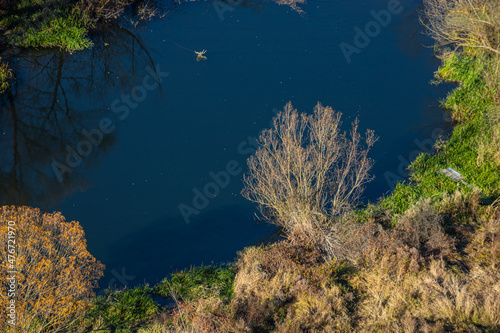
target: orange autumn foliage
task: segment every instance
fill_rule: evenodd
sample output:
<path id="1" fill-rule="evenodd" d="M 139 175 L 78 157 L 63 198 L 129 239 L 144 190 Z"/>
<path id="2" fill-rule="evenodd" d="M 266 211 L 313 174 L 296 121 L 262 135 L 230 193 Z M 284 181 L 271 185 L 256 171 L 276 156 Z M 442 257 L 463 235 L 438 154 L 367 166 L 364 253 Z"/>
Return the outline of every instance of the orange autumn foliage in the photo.
<path id="1" fill-rule="evenodd" d="M 8 297 L 8 288 L 7 278 L 11 269 L 8 254 L 8 221 L 15 221 L 15 275 L 17 284 L 15 300 L 16 310 L 16 332 L 54 332 L 66 330 L 70 324 L 77 320 L 89 303 L 89 297 L 93 295 L 93 290 L 103 273 L 104 266 L 87 251 L 83 229 L 77 221 L 67 222 L 61 213 L 42 213 L 38 208 L 6 206 L 0 208 L 0 281 L 0 318 L 0 332 L 11 332 L 13 327 L 2 319 L 7 318 L 6 306 L 12 297 Z"/>

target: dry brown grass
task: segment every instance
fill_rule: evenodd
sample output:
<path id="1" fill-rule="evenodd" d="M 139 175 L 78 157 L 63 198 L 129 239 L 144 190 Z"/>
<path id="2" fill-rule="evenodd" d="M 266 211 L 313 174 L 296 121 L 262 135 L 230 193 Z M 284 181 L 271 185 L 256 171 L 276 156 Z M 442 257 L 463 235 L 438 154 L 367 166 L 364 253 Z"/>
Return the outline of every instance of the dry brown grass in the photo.
<path id="1" fill-rule="evenodd" d="M 234 320 L 226 304 L 220 298 L 203 298 L 192 302 L 180 303 L 171 316 L 171 322 L 167 326 L 169 332 L 201 332 L 205 333 L 218 332 L 245 332 L 245 327 L 241 321 Z"/>
<path id="2" fill-rule="evenodd" d="M 340 276 L 341 266 L 337 263 L 330 264 L 325 262 L 321 253 L 311 247 L 305 248 L 282 241 L 269 248 L 249 248 L 241 254 L 238 263 L 238 272 L 234 283 L 235 291 L 235 297 L 232 305 L 236 316 L 242 319 L 250 329 L 255 330 L 276 327 L 279 332 L 290 332 L 349 331 L 351 327 L 347 304 L 353 299 L 353 295 L 343 289 L 336 283 Z"/>
<path id="3" fill-rule="evenodd" d="M 457 192 L 436 206 L 427 200 L 418 203 L 403 215 L 394 229 L 384 230 L 373 218 L 364 225 L 347 221 L 338 225 L 338 240 L 352 256 L 341 260 L 326 261 L 323 253 L 297 236 L 266 247 L 251 247 L 244 250 L 238 257 L 233 297 L 228 304 L 213 298 L 180 305 L 173 316 L 177 332 L 259 332 L 264 331 L 287 332 L 498 332 L 500 328 L 500 213 L 496 206 L 480 207 L 478 196 L 474 194 L 465 196 Z"/>
<path id="4" fill-rule="evenodd" d="M 500 5 L 497 0 L 424 0 L 424 6 L 425 19 L 421 22 L 428 28 L 429 33 L 436 41 L 440 46 L 445 45 L 452 45 L 457 48 L 464 47 L 476 48 L 500 55 Z"/>
<path id="5" fill-rule="evenodd" d="M 492 331 L 500 329 L 500 269 L 500 223 L 497 215 L 492 214 L 489 218 L 476 221 L 477 226 L 475 230 L 459 225 L 455 226 L 459 240 L 445 234 L 441 226 L 444 218 L 427 202 L 423 202 L 414 207 L 401 218 L 400 223 L 395 229 L 379 237 L 378 243 L 369 254 L 363 257 L 364 266 L 352 281 L 362 296 L 358 313 L 360 331 L 371 331 L 378 330 L 396 332 L 445 331 L 457 331 L 478 332 L 486 328 Z M 445 207 L 450 208 L 452 213 L 459 211 L 475 218 L 479 215 L 474 196 L 464 197 L 457 194 L 444 203 Z M 465 250 L 459 251 L 455 246 L 457 242 L 466 243 Z"/>

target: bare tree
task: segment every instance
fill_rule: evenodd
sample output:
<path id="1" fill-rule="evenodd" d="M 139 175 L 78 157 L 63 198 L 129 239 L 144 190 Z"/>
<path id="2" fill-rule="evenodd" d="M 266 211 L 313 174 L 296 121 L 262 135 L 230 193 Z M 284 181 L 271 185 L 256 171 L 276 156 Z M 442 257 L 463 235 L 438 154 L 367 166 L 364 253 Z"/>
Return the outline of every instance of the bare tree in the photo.
<path id="1" fill-rule="evenodd" d="M 439 46 L 448 45 L 453 45 L 456 47 L 467 47 L 483 49 L 500 55 L 500 3 L 496 0 L 424 0 L 424 15 L 421 22 L 427 27 L 430 35 L 438 42 Z"/>
<path id="2" fill-rule="evenodd" d="M 363 138 L 358 132 L 358 120 L 353 121 L 349 135 L 341 130 L 341 114 L 328 107 L 323 107 L 320 103 L 316 106 L 312 115 L 300 114 L 288 103 L 285 108 L 274 120 L 274 128 L 263 131 L 259 138 L 260 146 L 255 155 L 248 159 L 249 172 L 244 176 L 245 188 L 242 193 L 248 199 L 258 203 L 264 216 L 272 222 L 283 227 L 287 233 L 309 241 L 324 243 L 328 221 L 347 212 L 360 197 L 366 183 L 372 179 L 369 172 L 374 162 L 366 156 L 376 140 L 374 133 L 369 129 Z"/>

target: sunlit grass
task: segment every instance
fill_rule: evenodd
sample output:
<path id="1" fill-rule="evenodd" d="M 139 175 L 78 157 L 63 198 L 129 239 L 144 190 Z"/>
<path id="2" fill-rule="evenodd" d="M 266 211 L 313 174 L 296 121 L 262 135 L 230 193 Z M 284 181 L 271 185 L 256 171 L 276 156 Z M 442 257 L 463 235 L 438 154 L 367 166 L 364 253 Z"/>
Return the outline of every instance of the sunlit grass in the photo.
<path id="1" fill-rule="evenodd" d="M 91 327 L 93 332 L 120 332 L 124 333 L 136 331 L 138 327 L 142 326 L 149 321 L 159 312 L 159 306 L 154 302 L 152 290 L 147 286 L 139 286 L 139 287 L 117 291 L 108 290 L 104 296 L 95 297 L 91 308 L 87 313 L 84 322 L 81 326 Z"/>
<path id="2" fill-rule="evenodd" d="M 12 72 L 8 64 L 1 62 L 1 57 L 0 59 L 0 93 L 2 93 L 7 89 L 8 89 L 10 85 L 9 82 L 12 78 Z"/>
<path id="3" fill-rule="evenodd" d="M 24 47 L 55 47 L 69 51 L 77 51 L 93 46 L 92 42 L 87 37 L 86 28 L 82 27 L 80 23 L 71 18 L 64 18 L 55 18 L 39 29 L 30 28 L 22 37 L 13 39 L 14 44 Z"/>
<path id="4" fill-rule="evenodd" d="M 381 207 L 389 209 L 395 214 L 401 214 L 413 204 L 423 197 L 429 197 L 439 201 L 445 195 L 460 189 L 466 193 L 472 191 L 467 187 L 454 181 L 437 172 L 443 168 L 450 167 L 460 172 L 466 181 L 480 190 L 484 198 L 500 196 L 500 179 L 499 164 L 493 159 L 479 159 L 478 148 L 478 143 L 489 130 L 485 126 L 484 117 L 488 109 L 493 106 L 495 97 L 498 92 L 486 82 L 483 75 L 499 60 L 495 57 L 490 57 L 478 52 L 466 52 L 460 54 L 452 53 L 445 56 L 443 64 L 436 76 L 443 80 L 460 83 L 459 87 L 453 90 L 443 102 L 443 106 L 450 110 L 452 117 L 457 121 L 451 137 L 448 141 L 439 144 L 437 154 L 430 155 L 423 153 L 409 166 L 412 173 L 410 180 L 397 185 L 392 194 L 384 199 L 381 203 Z"/>
<path id="5" fill-rule="evenodd" d="M 155 292 L 163 297 L 172 297 L 179 300 L 192 301 L 200 298 L 209 297 L 230 298 L 233 292 L 232 285 L 235 275 L 235 270 L 231 267 L 205 266 L 193 267 L 188 270 L 173 273 L 170 279 L 165 279 L 155 287 Z"/>
<path id="6" fill-rule="evenodd" d="M 48 1 L 41 4 L 37 2 L 27 1 L 17 4 L 17 9 L 6 13 L 0 21 L 0 25 L 10 30 L 6 36 L 8 42 L 12 45 L 29 48 L 59 48 L 70 52 L 84 49 L 92 46 L 92 42 L 88 39 L 87 34 L 88 29 L 92 26 L 92 22 L 76 7 L 72 7 L 72 4 L 65 2 L 60 4 Z"/>

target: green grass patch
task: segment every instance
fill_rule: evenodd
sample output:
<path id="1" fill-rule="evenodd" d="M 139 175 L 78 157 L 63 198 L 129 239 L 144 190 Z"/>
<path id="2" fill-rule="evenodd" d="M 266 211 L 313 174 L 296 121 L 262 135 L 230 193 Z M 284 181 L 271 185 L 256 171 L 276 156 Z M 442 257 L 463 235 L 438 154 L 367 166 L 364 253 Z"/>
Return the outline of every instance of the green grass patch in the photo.
<path id="1" fill-rule="evenodd" d="M 92 20 L 81 12 L 76 5 L 76 1 L 20 1 L 15 7 L 5 12 L 0 19 L 0 24 L 3 28 L 9 30 L 6 34 L 6 39 L 9 44 L 21 47 L 50 48 L 54 47 L 69 51 L 78 51 L 92 46 L 92 42 L 88 39 L 87 34 L 88 29 L 92 27 Z"/>
<path id="2" fill-rule="evenodd" d="M 443 168 L 450 167 L 461 173 L 465 181 L 478 188 L 483 196 L 488 197 L 500 195 L 500 168 L 498 164 L 491 160 L 478 161 L 478 139 L 484 137 L 485 131 L 483 117 L 487 109 L 494 105 L 493 101 L 496 91 L 490 89 L 483 78 L 484 71 L 489 70 L 496 59 L 483 54 L 464 51 L 464 53 L 454 53 L 446 56 L 443 63 L 437 74 L 438 79 L 453 82 L 459 82 L 460 86 L 452 91 L 443 102 L 443 106 L 452 110 L 452 116 L 460 122 L 455 127 L 451 137 L 447 142 L 440 144 L 438 153 L 431 155 L 422 153 L 409 167 L 412 173 L 409 181 L 403 182 L 397 185 L 392 194 L 382 200 L 380 204 L 381 208 L 388 209 L 396 216 L 403 213 L 411 206 L 421 199 L 427 197 L 438 200 L 448 193 L 452 193 L 459 188 L 464 192 L 471 192 L 469 188 L 446 177 L 437 171 Z"/>
<path id="3" fill-rule="evenodd" d="M 10 84 L 9 82 L 13 77 L 12 71 L 7 63 L 3 63 L 1 57 L 0 60 L 0 93 L 2 93 L 9 88 Z"/>
<path id="4" fill-rule="evenodd" d="M 494 91 L 490 90 L 484 80 L 483 73 L 491 69 L 492 64 L 496 59 L 493 57 L 480 52 L 475 52 L 467 50 L 461 53 L 450 53 L 444 55 L 443 63 L 436 74 L 436 83 L 445 82 L 456 82 L 461 85 L 449 94 L 443 104 L 445 108 L 452 110 L 452 114 L 453 118 L 461 122 L 470 121 L 477 117 L 482 115 L 482 113 L 489 105 L 493 104 Z"/>
<path id="5" fill-rule="evenodd" d="M 173 273 L 170 279 L 165 279 L 155 287 L 155 292 L 162 297 L 172 297 L 172 295 L 187 302 L 209 297 L 230 298 L 233 293 L 233 284 L 235 272 L 232 266 L 203 266 L 199 267 L 193 267 L 188 270 Z"/>
<path id="6" fill-rule="evenodd" d="M 152 289 L 147 286 L 142 286 L 132 289 L 126 289 L 119 291 L 112 291 L 108 290 L 104 296 L 96 297 L 91 308 L 86 315 L 85 320 L 92 329 L 92 331 L 103 332 L 115 332 L 124 333 L 135 332 L 138 327 L 140 327 L 153 318 L 159 311 L 158 305 L 154 302 Z"/>
<path id="7" fill-rule="evenodd" d="M 12 40 L 13 44 L 24 47 L 42 47 L 46 48 L 55 47 L 70 51 L 77 51 L 93 46 L 92 42 L 86 36 L 87 32 L 86 28 L 73 17 L 65 18 L 55 18 L 38 29 L 29 28 L 23 36 L 16 37 Z"/>

